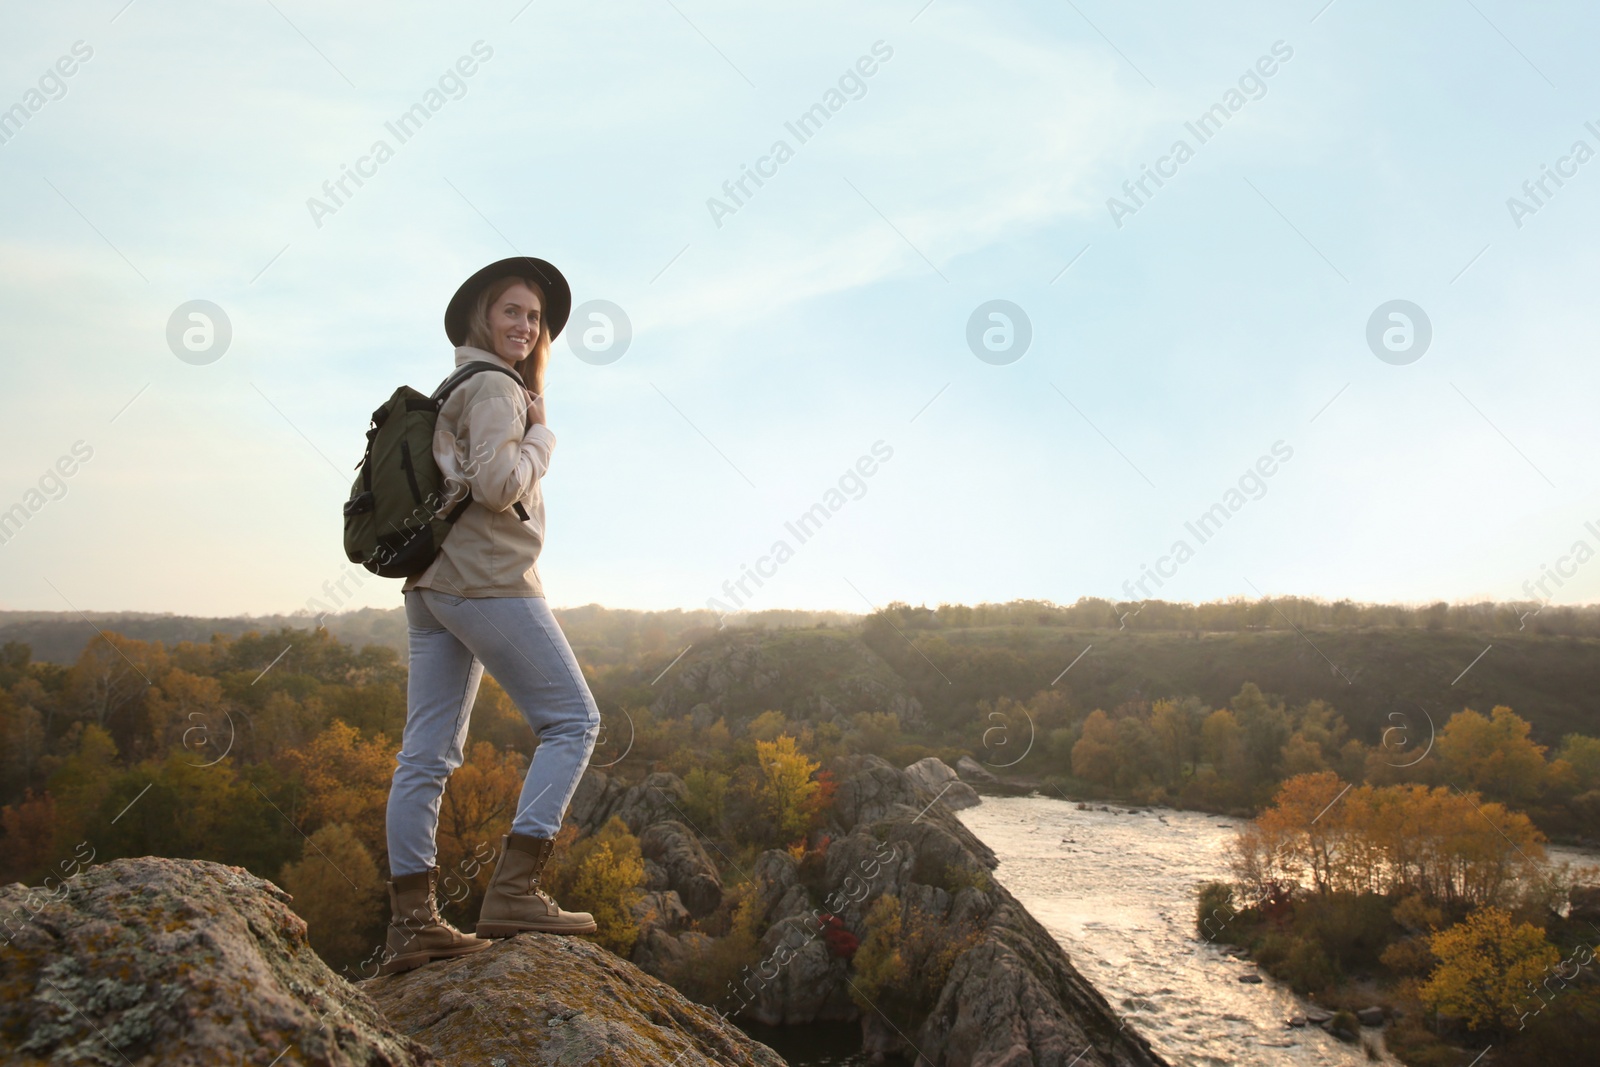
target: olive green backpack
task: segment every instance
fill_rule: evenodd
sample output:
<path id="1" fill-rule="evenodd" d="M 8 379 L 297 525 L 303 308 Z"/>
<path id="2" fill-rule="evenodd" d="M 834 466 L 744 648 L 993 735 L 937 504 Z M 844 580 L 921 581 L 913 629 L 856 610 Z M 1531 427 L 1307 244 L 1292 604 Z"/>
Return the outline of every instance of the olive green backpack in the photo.
<path id="1" fill-rule="evenodd" d="M 435 559 L 446 535 L 472 501 L 470 491 L 445 517 L 434 517 L 447 495 L 444 477 L 432 455 L 432 443 L 438 412 L 452 390 L 477 373 L 494 370 L 513 377 L 520 387 L 524 380 L 512 370 L 485 360 L 465 363 L 450 374 L 430 397 L 403 385 L 372 414 L 365 452 L 348 500 L 343 507 L 345 553 L 350 560 L 383 577 L 411 577 L 422 573 Z"/>

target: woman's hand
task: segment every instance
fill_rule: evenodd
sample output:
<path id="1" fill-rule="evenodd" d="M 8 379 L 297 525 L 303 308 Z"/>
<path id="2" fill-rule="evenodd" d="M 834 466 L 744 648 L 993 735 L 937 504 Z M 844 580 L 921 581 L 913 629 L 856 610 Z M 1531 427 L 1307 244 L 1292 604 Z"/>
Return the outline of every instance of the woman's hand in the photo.
<path id="1" fill-rule="evenodd" d="M 528 414 L 530 424 L 546 424 L 545 406 L 544 397 L 529 390 L 527 394 L 528 400 Z"/>

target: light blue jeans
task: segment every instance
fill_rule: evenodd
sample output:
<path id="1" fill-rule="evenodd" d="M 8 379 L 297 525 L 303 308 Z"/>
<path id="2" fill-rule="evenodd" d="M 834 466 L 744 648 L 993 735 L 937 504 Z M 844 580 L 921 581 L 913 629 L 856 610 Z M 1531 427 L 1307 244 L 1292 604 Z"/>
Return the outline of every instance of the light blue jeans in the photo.
<path id="1" fill-rule="evenodd" d="M 515 833 L 548 839 L 557 833 L 601 728 L 598 708 L 572 651 L 544 597 L 460 597 L 421 587 L 404 593 L 409 635 L 408 715 L 387 805 L 387 837 L 391 878 L 424 871 L 434 866 L 440 804 L 448 775 L 461 765 L 471 709 L 486 667 L 531 725 L 540 742 L 529 767 L 510 829 Z"/>

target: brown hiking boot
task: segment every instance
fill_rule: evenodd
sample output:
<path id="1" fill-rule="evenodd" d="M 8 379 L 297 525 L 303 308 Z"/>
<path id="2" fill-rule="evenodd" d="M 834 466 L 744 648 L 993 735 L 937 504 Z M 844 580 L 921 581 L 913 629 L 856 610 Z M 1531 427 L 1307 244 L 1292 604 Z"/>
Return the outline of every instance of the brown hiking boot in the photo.
<path id="1" fill-rule="evenodd" d="M 564 934 L 595 932 L 597 926 L 591 913 L 564 911 L 539 885 L 540 877 L 553 849 L 553 840 L 512 833 L 503 837 L 501 856 L 482 904 L 475 931 L 480 938 L 502 938 L 529 931 Z"/>
<path id="2" fill-rule="evenodd" d="M 460 931 L 440 916 L 435 897 L 435 886 L 439 869 L 435 866 L 426 871 L 399 877 L 387 882 L 391 907 L 391 921 L 388 927 L 385 960 L 380 967 L 380 974 L 390 974 L 410 970 L 434 960 L 470 954 L 488 948 L 491 942 Z"/>

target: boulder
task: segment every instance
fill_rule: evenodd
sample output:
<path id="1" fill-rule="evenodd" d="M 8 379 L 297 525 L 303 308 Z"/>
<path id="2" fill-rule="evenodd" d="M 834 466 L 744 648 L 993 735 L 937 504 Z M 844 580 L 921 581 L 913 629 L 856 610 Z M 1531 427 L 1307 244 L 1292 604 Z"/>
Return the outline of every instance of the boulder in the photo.
<path id="1" fill-rule="evenodd" d="M 1029 1064 L 1077 1064 L 1081 1067 L 1164 1067 L 1165 1063 L 1138 1031 L 1117 1016 L 1104 997 L 1077 973 L 1058 944 L 1006 891 L 997 886 L 988 896 L 998 898 L 980 942 L 957 960 L 930 1016 L 911 1038 L 917 1049 L 934 1057 L 937 1064 L 1003 1064 L 1016 1067 Z"/>
<path id="2" fill-rule="evenodd" d="M 360 983 L 393 1024 L 433 1049 L 441 1065 L 527 1064 L 542 1067 L 571 1064 L 617 1067 L 677 1065 L 747 1065 L 751 1067 L 783 1067 L 784 1061 L 774 1052 L 663 983 L 586 939 L 529 933 L 498 941 L 485 951 Z"/>
<path id="3" fill-rule="evenodd" d="M 692 918 L 675 890 L 645 892 L 632 906 L 631 911 L 635 921 L 641 930 L 653 927 L 660 928 L 669 933 L 675 933 L 688 928 Z"/>
<path id="4" fill-rule="evenodd" d="M 0 957 L 0 1062 L 21 1065 L 87 1063 L 141 1066 L 175 1065 L 315 1063 L 331 1067 L 410 1067 L 434 1062 L 430 1050 L 387 1022 L 369 998 L 329 968 L 308 945 L 306 923 L 289 908 L 289 894 L 242 869 L 204 861 L 147 857 L 114 860 L 90 867 L 47 893 L 15 884 L 0 888 L 0 914 L 8 915 L 9 944 Z"/>
<path id="5" fill-rule="evenodd" d="M 752 998 L 741 1006 L 740 1014 L 767 1025 L 791 1025 L 823 1020 L 854 1020 L 860 1014 L 848 994 L 848 966 L 845 960 L 833 954 L 823 937 L 821 924 L 809 913 L 782 918 L 767 931 L 760 943 L 760 962 L 744 980 L 741 996 Z"/>
<path id="6" fill-rule="evenodd" d="M 722 887 L 718 870 L 694 833 L 682 823 L 673 819 L 649 824 L 638 837 L 643 856 L 665 870 L 669 887 L 676 892 L 689 912 L 697 918 L 707 916 L 721 904 Z"/>
<path id="7" fill-rule="evenodd" d="M 909 776 L 875 755 L 842 758 L 835 773 L 837 782 L 832 819 L 839 835 L 888 816 L 899 809 L 906 818 L 915 817 L 927 801 L 918 799 L 922 795 Z"/>
<path id="8" fill-rule="evenodd" d="M 601 827 L 626 791 L 627 785 L 590 766 L 581 777 L 568 808 L 567 819 L 577 824 L 585 834 L 592 833 Z"/>
<path id="9" fill-rule="evenodd" d="M 1569 892 L 1570 911 L 1568 917 L 1573 920 L 1600 924 L 1600 885 L 1581 885 L 1572 887 Z"/>
<path id="10" fill-rule="evenodd" d="M 1347 1043 L 1354 1043 L 1360 1036 L 1360 1025 L 1355 1015 L 1348 1011 L 1341 1010 L 1335 1013 L 1330 1021 L 1322 1026 L 1326 1031 L 1335 1037 Z"/>
<path id="11" fill-rule="evenodd" d="M 670 879 L 665 868 L 651 860 L 643 859 L 644 877 L 643 888 L 649 891 L 664 891 L 670 889 Z"/>
<path id="12" fill-rule="evenodd" d="M 688 792 L 683 782 L 675 775 L 664 772 L 654 772 L 640 783 L 625 790 L 605 814 L 605 818 L 615 815 L 621 818 L 633 834 L 638 835 L 648 826 L 659 821 L 685 818 L 683 812 Z"/>
<path id="13" fill-rule="evenodd" d="M 1358 1010 L 1355 1014 L 1361 1025 L 1365 1027 L 1380 1027 L 1384 1025 L 1385 1019 L 1385 1013 L 1382 1007 L 1373 1006 Z"/>
<path id="14" fill-rule="evenodd" d="M 758 929 L 767 928 L 791 916 L 818 914 L 822 910 L 813 907 L 810 891 L 799 880 L 798 864 L 786 851 L 769 849 L 758 858 L 752 873 L 752 881 L 755 896 L 752 903 L 754 920 Z"/>
<path id="15" fill-rule="evenodd" d="M 913 782 L 953 810 L 959 810 L 978 805 L 982 801 L 973 788 L 960 780 L 955 771 L 936 757 L 930 756 L 916 762 L 905 768 L 905 773 Z"/>
<path id="16" fill-rule="evenodd" d="M 655 977 L 669 981 L 684 973 L 710 952 L 713 939 L 699 931 L 687 930 L 675 935 L 659 927 L 647 927 L 642 929 L 630 956 L 631 961 L 642 970 Z"/>
<path id="17" fill-rule="evenodd" d="M 989 874 L 997 865 L 996 857 L 958 818 L 912 777 L 872 755 L 837 759 L 830 767 L 838 783 L 832 835 L 825 858 L 818 910 L 833 913 L 857 938 L 866 936 L 866 914 L 885 893 L 897 895 L 907 916 L 915 908 L 946 930 L 972 930 L 977 942 L 957 959 L 926 1017 L 914 1031 L 888 1026 L 875 1011 L 860 1014 L 866 1050 L 913 1060 L 922 1052 L 930 1065 L 988 1064 L 1009 1067 L 1037 1064 L 1155 1067 L 1165 1062 L 1075 969 L 1056 940 Z M 821 988 L 836 968 L 819 937 L 780 955 L 778 935 L 769 930 L 762 947 L 772 949 L 755 971 L 774 974 L 772 999 L 762 998 L 755 1019 L 783 1019 L 791 1025 L 822 1017 L 836 1003 Z M 797 939 L 818 927 L 810 910 L 775 920 Z M 773 898 L 788 878 L 788 866 L 773 857 L 767 870 Z M 773 910 L 781 912 L 799 884 L 783 892 Z"/>
<path id="18" fill-rule="evenodd" d="M 996 776 L 970 755 L 963 755 L 957 761 L 955 769 L 960 778 L 970 783 L 992 784 L 998 781 Z"/>

